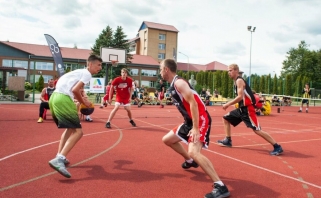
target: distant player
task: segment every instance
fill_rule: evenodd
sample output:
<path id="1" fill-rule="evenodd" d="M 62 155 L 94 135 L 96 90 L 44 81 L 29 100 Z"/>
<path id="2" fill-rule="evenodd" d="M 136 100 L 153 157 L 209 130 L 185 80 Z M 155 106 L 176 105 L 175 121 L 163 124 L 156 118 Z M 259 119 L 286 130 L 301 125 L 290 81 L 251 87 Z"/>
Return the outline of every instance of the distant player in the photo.
<path id="1" fill-rule="evenodd" d="M 304 89 L 302 90 L 303 98 L 301 104 L 300 110 L 297 112 L 302 112 L 303 104 L 306 104 L 307 105 L 306 109 L 306 113 L 308 113 L 309 103 L 309 99 L 311 95 L 311 90 L 308 83 L 306 83 Z"/>
<path id="2" fill-rule="evenodd" d="M 103 108 L 104 106 L 107 107 L 108 103 L 107 103 L 109 98 L 109 94 L 112 80 L 110 80 L 107 85 L 106 88 L 106 93 L 102 100 L 102 102 L 100 106 L 100 108 Z"/>
<path id="3" fill-rule="evenodd" d="M 131 96 L 133 91 L 133 87 L 132 84 L 133 80 L 132 79 L 128 77 L 128 72 L 126 68 L 121 69 L 121 76 L 114 79 L 111 84 L 110 92 L 108 102 L 111 103 L 113 96 L 113 92 L 115 87 L 116 89 L 116 95 L 115 106 L 113 110 L 110 113 L 108 120 L 106 124 L 106 128 L 111 128 L 111 126 L 110 121 L 111 121 L 121 105 L 122 105 L 127 112 L 129 118 L 129 122 L 135 127 L 136 125 L 134 121 L 132 120 L 131 105 Z"/>

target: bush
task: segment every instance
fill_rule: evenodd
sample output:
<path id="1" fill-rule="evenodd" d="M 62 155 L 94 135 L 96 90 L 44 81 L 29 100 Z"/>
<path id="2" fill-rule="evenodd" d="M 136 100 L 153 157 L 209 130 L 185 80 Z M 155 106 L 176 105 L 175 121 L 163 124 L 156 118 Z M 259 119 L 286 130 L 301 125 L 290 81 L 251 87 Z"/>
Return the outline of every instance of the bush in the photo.
<path id="1" fill-rule="evenodd" d="M 25 82 L 25 90 L 31 90 L 32 88 L 32 86 L 30 82 Z"/>
<path id="2" fill-rule="evenodd" d="M 28 94 L 25 94 L 25 98 L 29 98 L 30 94 L 26 93 Z"/>
<path id="3" fill-rule="evenodd" d="M 201 85 L 197 84 L 196 84 L 194 88 L 197 93 L 200 94 L 200 92 L 201 92 L 203 87 Z"/>

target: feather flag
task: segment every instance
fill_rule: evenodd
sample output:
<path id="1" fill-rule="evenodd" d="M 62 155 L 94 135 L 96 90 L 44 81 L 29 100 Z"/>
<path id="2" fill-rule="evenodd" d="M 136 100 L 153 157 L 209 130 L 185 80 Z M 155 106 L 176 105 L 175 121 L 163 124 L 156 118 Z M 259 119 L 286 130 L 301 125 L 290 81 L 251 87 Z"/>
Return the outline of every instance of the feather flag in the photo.
<path id="1" fill-rule="evenodd" d="M 44 34 L 46 39 L 51 53 L 54 59 L 54 63 L 55 62 L 58 74 L 58 77 L 61 77 L 65 72 L 65 67 L 62 58 L 61 52 L 57 42 L 56 41 L 53 37 L 47 34 Z"/>

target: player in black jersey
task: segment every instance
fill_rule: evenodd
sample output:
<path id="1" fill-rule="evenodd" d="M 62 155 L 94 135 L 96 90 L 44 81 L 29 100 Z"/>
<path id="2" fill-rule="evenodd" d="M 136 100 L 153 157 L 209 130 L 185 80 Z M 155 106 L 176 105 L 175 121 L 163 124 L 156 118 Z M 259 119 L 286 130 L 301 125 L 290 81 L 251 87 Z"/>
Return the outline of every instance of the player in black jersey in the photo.
<path id="1" fill-rule="evenodd" d="M 217 174 L 211 162 L 208 158 L 201 154 L 201 148 L 208 148 L 210 130 L 211 128 L 211 118 L 201 98 L 187 81 L 176 75 L 177 65 L 175 61 L 171 59 L 164 59 L 160 65 L 160 73 L 163 79 L 171 83 L 169 90 L 174 104 L 177 108 L 184 118 L 184 122 L 174 128 L 163 137 L 163 142 L 183 157 L 186 161 L 181 165 L 185 169 L 192 167 L 197 168 L 199 165 L 207 175 L 211 178 L 214 183 L 212 192 L 205 195 L 206 198 L 228 197 L 230 194 L 227 188 Z M 188 144 L 188 150 L 187 152 L 180 143 L 182 141 Z"/>

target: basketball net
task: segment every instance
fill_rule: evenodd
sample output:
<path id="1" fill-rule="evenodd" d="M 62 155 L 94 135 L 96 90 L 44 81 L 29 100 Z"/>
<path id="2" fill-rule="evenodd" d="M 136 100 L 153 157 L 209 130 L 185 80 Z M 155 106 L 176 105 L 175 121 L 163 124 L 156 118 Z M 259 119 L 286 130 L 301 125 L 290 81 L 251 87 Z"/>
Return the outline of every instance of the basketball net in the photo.
<path id="1" fill-rule="evenodd" d="M 118 61 L 114 60 L 111 60 L 111 63 L 113 67 L 117 67 L 118 65 Z"/>

